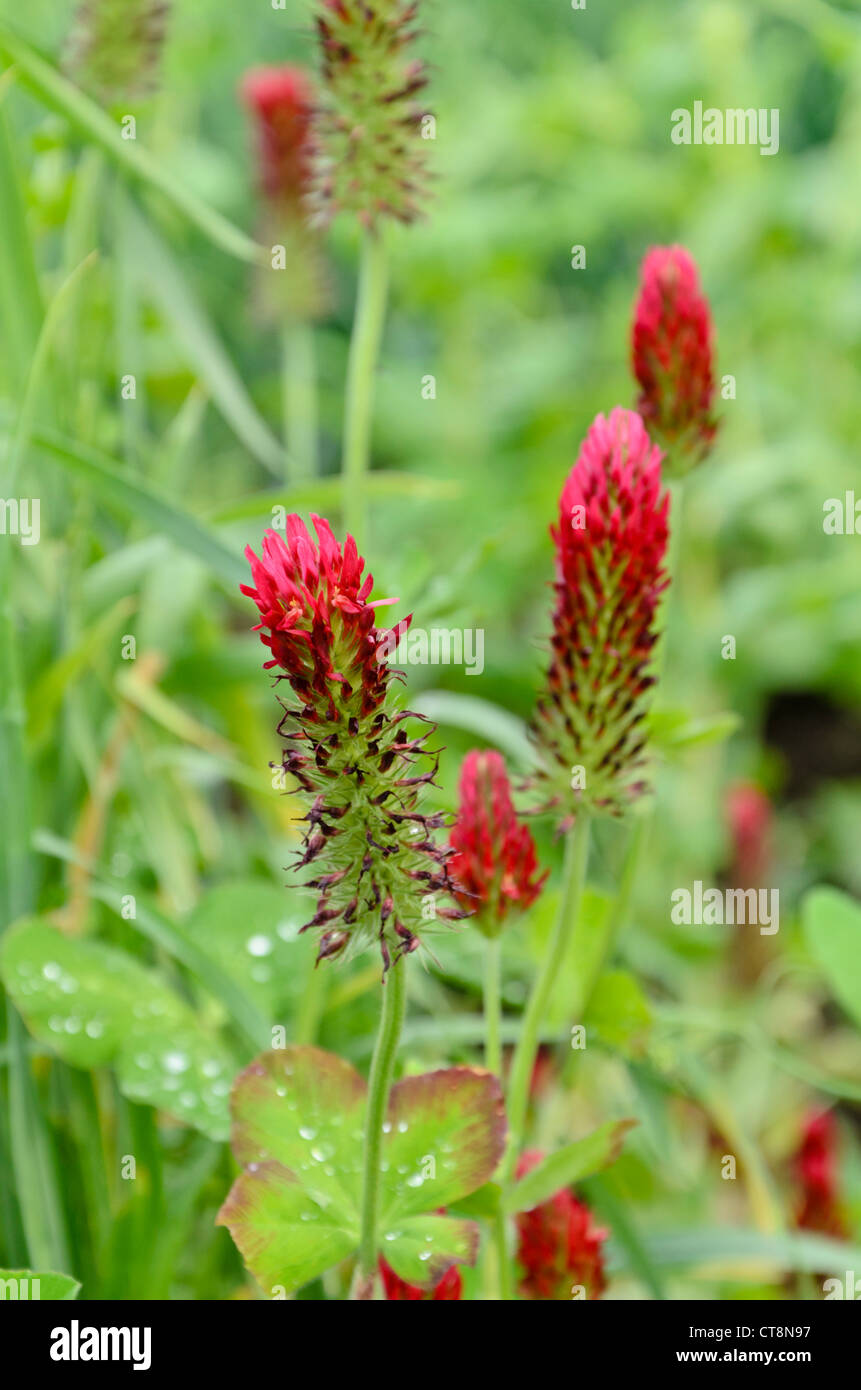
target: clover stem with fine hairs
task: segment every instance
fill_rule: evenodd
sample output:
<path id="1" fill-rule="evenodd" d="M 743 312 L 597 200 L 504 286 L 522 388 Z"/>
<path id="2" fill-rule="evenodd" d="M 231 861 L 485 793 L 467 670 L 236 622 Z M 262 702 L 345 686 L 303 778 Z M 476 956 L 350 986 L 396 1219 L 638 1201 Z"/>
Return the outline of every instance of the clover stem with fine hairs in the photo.
<path id="1" fill-rule="evenodd" d="M 586 812 L 579 811 L 573 828 L 567 834 L 562 890 L 557 917 L 541 968 L 533 986 L 524 1016 L 512 1064 L 508 1090 L 509 1145 L 502 1169 L 503 1187 L 510 1183 L 523 1138 L 530 1082 L 539 1045 L 539 1030 L 544 1020 L 555 982 L 559 977 L 577 920 L 585 880 L 590 838 L 590 818 Z"/>
<path id="2" fill-rule="evenodd" d="M 342 459 L 343 506 L 345 529 L 361 541 L 365 539 L 365 476 L 369 463 L 374 384 L 385 313 L 387 290 L 387 255 L 384 231 L 366 231 L 363 239 L 356 306 L 348 361 Z"/>
<path id="3" fill-rule="evenodd" d="M 501 1023 L 501 943 L 498 935 L 487 940 L 486 945 L 484 1003 L 485 1027 L 485 1064 L 488 1070 L 502 1078 Z M 510 1269 L 508 1254 L 505 1216 L 500 1209 L 493 1218 L 494 1250 L 488 1252 L 487 1268 L 490 1282 L 494 1283 L 494 1292 L 498 1291 L 498 1298 L 505 1301 L 511 1300 Z"/>
<path id="4" fill-rule="evenodd" d="M 366 1123 L 359 1260 L 352 1298 L 365 1299 L 372 1297 L 378 1258 L 378 1221 L 381 1153 L 384 1123 L 397 1051 L 405 1013 L 406 993 L 405 961 L 402 955 L 394 960 L 385 978 L 381 1017 L 370 1073 Z"/>

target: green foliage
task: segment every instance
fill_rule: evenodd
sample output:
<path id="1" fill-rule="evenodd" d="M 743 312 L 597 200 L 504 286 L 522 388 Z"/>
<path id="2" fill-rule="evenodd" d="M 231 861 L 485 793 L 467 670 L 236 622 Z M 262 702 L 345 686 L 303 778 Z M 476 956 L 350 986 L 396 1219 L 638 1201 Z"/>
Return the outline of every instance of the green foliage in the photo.
<path id="1" fill-rule="evenodd" d="M 299 1288 L 351 1253 L 358 1244 L 366 1087 L 361 1077 L 348 1063 L 315 1047 L 291 1047 L 261 1055 L 238 1077 L 233 1096 L 232 1148 L 243 1169 L 218 1216 L 228 1228 L 253 1274 L 269 1297 Z M 505 1123 L 499 1084 L 490 1074 L 456 1068 L 406 1078 L 393 1086 L 384 1129 L 379 1251 L 401 1277 L 424 1288 L 433 1285 L 453 1263 L 472 1263 L 478 1250 L 478 1231 L 472 1222 L 429 1213 L 462 1200 L 488 1180 L 504 1148 Z"/>

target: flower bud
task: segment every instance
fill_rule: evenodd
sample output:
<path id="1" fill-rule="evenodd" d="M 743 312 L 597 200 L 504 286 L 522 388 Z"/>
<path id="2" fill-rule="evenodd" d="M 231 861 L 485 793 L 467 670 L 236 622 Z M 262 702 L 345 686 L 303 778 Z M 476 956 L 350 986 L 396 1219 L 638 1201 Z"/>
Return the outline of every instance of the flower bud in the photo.
<path id="1" fill-rule="evenodd" d="M 450 844 L 455 853 L 449 865 L 450 876 L 458 885 L 458 901 L 475 912 L 475 923 L 486 936 L 497 937 L 511 911 L 524 911 L 536 900 L 547 877 L 546 873 L 539 876 L 534 840 L 528 827 L 519 822 L 512 802 L 510 785 L 502 756 L 496 751 L 472 751 L 465 758 L 461 770 L 457 819 L 450 835 Z"/>
<path id="2" fill-rule="evenodd" d="M 632 364 L 640 389 L 637 407 L 651 435 L 666 452 L 673 471 L 681 474 L 697 463 L 710 451 L 717 427 L 711 413 L 714 390 L 713 371 L 713 331 L 709 304 L 700 289 L 697 267 L 686 249 L 676 246 L 651 248 L 641 266 L 641 287 L 634 314 L 632 337 Z"/>

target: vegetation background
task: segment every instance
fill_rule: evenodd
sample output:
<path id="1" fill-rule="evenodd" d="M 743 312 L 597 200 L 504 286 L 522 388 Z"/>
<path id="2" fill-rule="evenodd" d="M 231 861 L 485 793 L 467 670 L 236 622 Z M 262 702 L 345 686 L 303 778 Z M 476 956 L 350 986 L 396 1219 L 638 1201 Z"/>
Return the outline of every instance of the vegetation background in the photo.
<path id="1" fill-rule="evenodd" d="M 611 1234 L 611 1298 L 804 1296 L 823 1256 L 815 1245 L 780 1246 L 798 1204 L 791 1159 L 810 1107 L 837 1104 L 841 1118 L 840 1184 L 850 1228 L 861 1235 L 861 1047 L 851 1007 L 833 984 L 858 967 L 817 956 L 798 914 L 806 889 L 825 882 L 861 895 L 861 630 L 859 536 L 823 533 L 823 503 L 856 487 L 861 341 L 861 18 L 855 5 L 813 0 L 617 0 L 614 4 L 423 0 L 425 53 L 431 65 L 434 190 L 425 221 L 393 235 L 391 301 L 378 384 L 368 533 L 358 539 L 378 583 L 419 625 L 484 629 L 485 671 L 410 667 L 408 701 L 438 718 L 444 746 L 437 801 L 452 810 L 461 755 L 490 741 L 520 770 L 550 619 L 551 523 L 565 475 L 594 413 L 634 401 L 627 342 L 639 262 L 649 244 L 681 242 L 696 256 L 717 327 L 718 374 L 736 377 L 714 453 L 686 488 L 669 661 L 658 701 L 667 746 L 684 715 L 702 721 L 702 743 L 667 752 L 649 861 L 594 1052 L 569 1054 L 561 989 L 552 1082 L 537 1113 L 535 1140 L 546 1148 L 618 1114 L 640 1119 L 622 1159 L 587 1192 Z M 165 185 L 100 147 L 60 99 L 50 108 L 19 67 L 0 76 L 0 414 L 8 495 L 41 498 L 41 543 L 3 546 L 3 923 L 38 912 L 51 932 L 110 944 L 152 972 L 167 996 L 99 960 L 66 1008 L 46 997 L 41 1031 L 23 1032 L 10 1005 L 0 1067 L 0 1263 L 72 1273 L 86 1297 L 225 1298 L 255 1295 L 227 1234 L 212 1223 L 234 1171 L 224 1137 L 228 1080 L 277 1023 L 367 1065 L 377 1014 L 379 962 L 332 968 L 320 996 L 307 993 L 312 941 L 294 939 L 304 905 L 283 886 L 298 836 L 296 803 L 271 789 L 277 706 L 238 583 L 276 503 L 327 514 L 337 531 L 343 382 L 355 291 L 357 232 L 344 218 L 329 237 L 333 309 L 317 331 L 323 477 L 294 486 L 281 451 L 284 364 L 280 331 L 255 313 L 254 272 L 181 207 L 183 190 L 254 236 L 260 225 L 251 132 L 236 87 L 252 64 L 315 60 L 306 6 L 176 0 L 156 95 L 129 108 Z M 725 930 L 671 926 L 670 892 L 729 872 L 726 790 L 738 778 L 758 781 L 777 808 L 771 882 L 781 890 L 781 931 L 755 991 L 737 985 Z M 434 959 L 413 971 L 404 1065 L 419 1068 L 476 1058 L 481 950 L 468 931 L 434 941 Z M 780 109 L 780 151 L 670 144 L 670 112 L 694 102 Z M 72 24 L 72 4 L 1 2 L 0 39 L 16 32 L 56 64 Z M 511 1026 L 553 911 L 552 884 L 530 921 L 513 928 L 505 965 Z M 625 844 L 615 825 L 599 835 L 592 900 L 613 886 Z M 558 870 L 559 850 L 543 822 L 537 828 L 543 863 Z M 739 1155 L 738 1181 L 720 1181 L 723 1153 Z M 13 990 L 18 959 L 9 951 L 3 977 Z M 721 659 L 723 635 L 736 637 L 736 659 Z M 573 245 L 586 247 L 586 268 L 571 269 Z M 138 917 L 117 911 L 131 893 Z"/>

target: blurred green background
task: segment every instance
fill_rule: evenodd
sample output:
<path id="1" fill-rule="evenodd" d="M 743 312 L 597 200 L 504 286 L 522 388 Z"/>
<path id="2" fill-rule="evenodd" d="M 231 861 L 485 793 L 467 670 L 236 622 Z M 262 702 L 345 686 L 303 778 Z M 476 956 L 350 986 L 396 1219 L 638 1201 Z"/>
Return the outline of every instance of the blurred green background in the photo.
<path id="1" fill-rule="evenodd" d="M 825 535 L 822 504 L 856 486 L 861 345 L 861 19 L 856 6 L 815 0 L 615 0 L 573 12 L 564 0 L 423 2 L 423 50 L 431 66 L 428 106 L 438 119 L 426 220 L 392 235 L 391 299 L 378 382 L 369 526 L 359 543 L 383 595 L 397 594 L 418 625 L 484 629 L 485 671 L 410 667 L 407 698 L 441 722 L 440 805 L 454 809 L 459 758 L 478 741 L 495 741 L 522 773 L 522 729 L 540 683 L 549 624 L 552 521 L 562 483 L 594 414 L 634 402 L 627 341 L 640 259 L 650 244 L 682 242 L 697 259 L 716 323 L 718 375 L 736 378 L 713 455 L 686 485 L 668 666 L 656 705 L 703 720 L 735 712 L 736 732 L 662 763 L 652 847 L 620 963 L 639 980 L 630 1020 L 571 1075 L 568 1060 L 535 1129 L 545 1147 L 618 1112 L 642 1120 L 624 1158 L 590 1195 L 613 1233 L 618 1271 L 610 1296 L 745 1297 L 787 1288 L 783 1268 L 695 1234 L 792 1225 L 791 1157 L 808 1106 L 840 1102 L 843 1184 L 856 1232 L 861 1215 L 859 1036 L 832 995 L 796 919 L 804 890 L 822 881 L 861 894 L 860 537 Z M 52 913 L 163 971 L 212 1035 L 225 1030 L 238 1062 L 251 1054 L 182 942 L 215 959 L 264 1015 L 291 1024 L 301 1006 L 311 943 L 291 940 L 303 906 L 281 888 L 297 837 L 296 803 L 271 791 L 277 706 L 238 586 L 243 545 L 258 544 L 275 500 L 340 521 L 339 468 L 344 374 L 355 291 L 358 234 L 341 218 L 327 240 L 334 305 L 317 329 L 324 477 L 297 489 L 283 483 L 281 334 L 255 313 L 254 271 L 215 245 L 150 179 L 133 178 L 12 71 L 1 77 L 0 422 L 12 450 L 25 400 L 33 415 L 17 493 L 41 498 L 41 544 L 14 550 L 3 577 L 24 706 L 26 747 L 6 760 L 7 914 Z M 163 1093 L 102 1066 L 77 1071 L 27 1039 L 27 1081 L 3 1080 L 12 1115 L 27 1115 L 57 1218 L 38 1239 L 91 1296 L 228 1297 L 250 1287 L 225 1232 L 211 1226 L 232 1170 L 216 1123 L 200 1134 L 137 1102 Z M 260 226 L 251 130 L 236 94 L 244 70 L 263 61 L 316 62 L 308 8 L 181 0 L 173 5 L 157 94 L 134 105 L 138 144 L 178 183 L 253 236 Z M 671 889 L 729 871 L 726 789 L 738 777 L 758 781 L 777 806 L 773 882 L 781 888 L 780 945 L 753 994 L 734 992 L 719 929 L 677 930 L 668 921 Z M 473 1058 L 481 951 L 467 933 L 434 946 L 436 961 L 414 971 L 406 1065 Z M 780 150 L 670 144 L 670 112 L 693 104 L 780 109 Z M 319 1033 L 324 1044 L 366 1063 L 376 1014 L 378 965 L 366 959 L 331 975 Z M 2 1123 L 5 1265 L 33 1260 L 9 1115 Z M 32 0 L 16 31 L 56 63 L 70 28 L 73 6 Z M 263 963 L 247 950 L 249 914 L 213 891 L 250 878 L 260 885 L 259 921 L 286 928 Z M 532 925 L 512 932 L 507 999 L 514 1015 L 553 903 L 548 891 Z M 64 295 L 34 398 L 24 396 L 44 308 L 91 250 L 99 253 Z M 615 883 L 625 835 L 603 827 L 592 872 L 597 896 Z M 744 1181 L 719 1184 L 709 1146 L 716 1132 L 744 1153 Z M 121 919 L 109 894 L 136 894 L 168 929 Z M 117 1174 L 117 1155 L 139 1153 L 144 1180 L 131 1193 Z M 549 824 L 535 826 L 544 863 L 559 866 Z M 219 543 L 207 560 L 192 517 Z M 571 246 L 586 247 L 586 268 L 571 269 Z M 136 661 L 122 660 L 123 636 L 137 639 Z M 121 378 L 132 374 L 137 399 L 121 400 Z M 736 637 L 736 660 L 721 659 L 724 635 Z M 18 7 L 2 0 L 2 24 L 18 22 Z M 77 448 L 46 447 L 51 431 Z"/>

